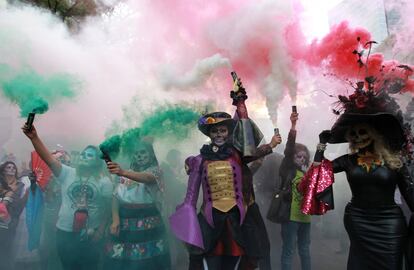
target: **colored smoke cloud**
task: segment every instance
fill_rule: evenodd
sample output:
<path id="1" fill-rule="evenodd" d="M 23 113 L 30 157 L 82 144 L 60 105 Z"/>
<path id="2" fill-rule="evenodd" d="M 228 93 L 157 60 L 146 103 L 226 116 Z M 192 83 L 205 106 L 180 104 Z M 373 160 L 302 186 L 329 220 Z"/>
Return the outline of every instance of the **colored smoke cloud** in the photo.
<path id="1" fill-rule="evenodd" d="M 154 111 L 149 114 L 146 114 L 142 122 L 138 127 L 127 129 L 122 132 L 122 134 L 111 136 L 102 143 L 101 143 L 100 147 L 112 157 L 116 157 L 121 151 L 124 155 L 129 156 L 134 153 L 137 144 L 140 140 L 148 138 L 155 139 L 164 139 L 179 141 L 188 138 L 197 127 L 196 123 L 201 114 L 201 113 L 189 106 L 183 105 L 166 105 L 157 107 Z"/>
<path id="2" fill-rule="evenodd" d="M 20 73 L 11 75 L 13 73 L 8 67 L 3 65 L 0 68 L 3 78 L 0 78 L 0 88 L 6 98 L 20 107 L 20 115 L 25 118 L 30 112 L 39 113 L 45 113 L 49 108 L 49 104 L 61 101 L 66 98 L 71 98 L 75 97 L 80 86 L 80 82 L 71 76 L 64 74 L 56 74 L 44 77 L 29 69 L 24 70 Z M 7 74 L 8 76 L 3 76 Z"/>

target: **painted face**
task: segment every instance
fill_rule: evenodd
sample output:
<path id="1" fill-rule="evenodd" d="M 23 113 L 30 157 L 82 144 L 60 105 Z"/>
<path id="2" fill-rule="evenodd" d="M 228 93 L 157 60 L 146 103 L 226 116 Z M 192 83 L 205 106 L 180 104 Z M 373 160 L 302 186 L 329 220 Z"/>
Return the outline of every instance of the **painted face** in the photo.
<path id="1" fill-rule="evenodd" d="M 299 151 L 294 154 L 294 162 L 298 167 L 302 168 L 306 166 L 307 154 L 305 151 Z"/>
<path id="2" fill-rule="evenodd" d="M 370 145 L 374 140 L 374 136 L 372 135 L 376 132 L 372 129 L 372 127 L 366 124 L 358 124 L 360 125 L 356 125 L 350 129 L 347 135 L 348 140 L 349 140 L 354 147 L 358 149 L 362 149 Z"/>
<path id="3" fill-rule="evenodd" d="M 89 167 L 90 166 L 95 166 L 97 162 L 98 158 L 98 154 L 96 150 L 88 147 L 80 153 L 79 164 L 80 165 Z"/>
<path id="4" fill-rule="evenodd" d="M 215 145 L 220 146 L 226 143 L 228 139 L 229 134 L 228 127 L 224 125 L 219 125 L 211 128 L 209 134 L 211 135 L 209 136 L 211 140 Z"/>
<path id="5" fill-rule="evenodd" d="M 7 164 L 4 170 L 4 173 L 5 175 L 14 176 L 16 175 L 17 169 L 14 164 Z"/>
<path id="6" fill-rule="evenodd" d="M 134 157 L 135 161 L 139 168 L 140 167 L 144 167 L 148 166 L 151 160 L 150 158 L 150 154 L 146 148 L 142 146 L 139 146 L 136 151 L 134 155 Z"/>

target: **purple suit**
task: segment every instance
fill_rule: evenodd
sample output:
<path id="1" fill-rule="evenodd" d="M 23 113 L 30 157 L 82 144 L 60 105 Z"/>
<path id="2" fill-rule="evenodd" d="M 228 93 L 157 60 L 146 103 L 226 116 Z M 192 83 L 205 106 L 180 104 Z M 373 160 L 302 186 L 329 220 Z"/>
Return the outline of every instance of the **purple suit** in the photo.
<path id="1" fill-rule="evenodd" d="M 170 222 L 171 228 L 175 235 L 181 240 L 190 244 L 204 249 L 203 239 L 196 211 L 197 201 L 201 184 L 203 188 L 203 200 L 202 213 L 209 225 L 214 228 L 212 212 L 212 199 L 209 192 L 210 188 L 207 180 L 207 171 L 205 163 L 201 164 L 203 161 L 202 155 L 194 157 L 190 157 L 188 162 L 189 170 L 189 178 L 186 196 L 184 202 L 178 206 L 176 212 L 170 216 Z M 250 195 L 253 195 L 253 190 L 251 173 L 246 165 L 249 162 L 273 152 L 269 145 L 263 145 L 257 149 L 256 157 L 241 159 L 236 151 L 231 157 L 227 159 L 230 163 L 233 169 L 234 177 L 234 191 L 236 195 L 236 200 L 240 215 L 240 225 L 242 225 L 246 214 L 246 206 L 250 199 Z"/>

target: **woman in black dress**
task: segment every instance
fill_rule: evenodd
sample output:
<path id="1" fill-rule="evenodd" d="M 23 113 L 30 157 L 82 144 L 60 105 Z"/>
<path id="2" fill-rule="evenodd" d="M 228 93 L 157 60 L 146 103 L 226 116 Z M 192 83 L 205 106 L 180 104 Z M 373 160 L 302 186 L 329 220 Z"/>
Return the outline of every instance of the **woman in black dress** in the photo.
<path id="1" fill-rule="evenodd" d="M 340 98 L 345 111 L 336 122 L 331 130 L 322 132 L 319 136 L 320 140 L 315 157 L 314 169 L 320 162 L 319 180 L 312 180 L 317 170 L 309 170 L 302 185 L 306 185 L 304 193 L 309 195 L 312 191 L 312 184 L 325 186 L 324 191 L 319 190 L 313 194 L 316 201 L 328 205 L 332 204 L 331 187 L 333 180 L 333 173 L 345 172 L 352 192 L 352 199 L 345 208 L 344 223 L 351 243 L 349 253 L 347 270 L 401 270 L 403 266 L 403 254 L 409 237 L 406 222 L 402 211 L 394 200 L 395 189 L 398 187 L 410 209 L 414 211 L 414 184 L 400 154 L 405 140 L 402 122 L 398 112 L 398 106 L 394 100 L 385 93 L 375 93 L 371 90 L 358 90 L 348 98 Z M 338 143 L 349 142 L 351 152 L 330 162 L 322 157 L 327 142 L 332 143 Z M 302 204 L 302 212 L 312 212 L 313 205 L 309 201 Z"/>

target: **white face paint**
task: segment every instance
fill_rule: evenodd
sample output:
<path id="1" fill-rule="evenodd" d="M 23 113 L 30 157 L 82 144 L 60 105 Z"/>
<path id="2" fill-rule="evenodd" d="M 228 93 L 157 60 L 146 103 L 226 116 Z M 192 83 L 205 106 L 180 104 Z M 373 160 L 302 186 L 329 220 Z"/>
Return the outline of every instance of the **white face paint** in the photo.
<path id="1" fill-rule="evenodd" d="M 374 136 L 373 135 L 375 131 L 372 128 L 372 127 L 366 124 L 359 124 L 354 126 L 349 130 L 347 135 L 348 139 L 351 143 L 356 149 L 362 149 L 370 145 L 374 140 Z"/>
<path id="2" fill-rule="evenodd" d="M 138 147 L 138 148 L 135 153 L 134 158 L 137 165 L 142 168 L 148 166 L 151 160 L 150 158 L 150 154 L 145 147 Z"/>
<path id="3" fill-rule="evenodd" d="M 211 141 L 216 145 L 219 146 L 223 145 L 227 142 L 229 133 L 228 128 L 227 126 L 223 125 L 219 125 L 211 128 L 209 133 Z"/>
<path id="4" fill-rule="evenodd" d="M 14 176 L 16 175 L 17 169 L 14 164 L 8 164 L 4 169 L 4 173 L 5 175 Z"/>
<path id="5" fill-rule="evenodd" d="M 96 150 L 92 148 L 89 147 L 80 153 L 79 164 L 80 165 L 86 167 L 91 167 L 96 165 L 97 164 L 98 154 Z"/>
<path id="6" fill-rule="evenodd" d="M 299 151 L 294 154 L 294 162 L 298 167 L 302 169 L 306 167 L 306 161 L 308 157 L 306 152 L 304 151 Z"/>

